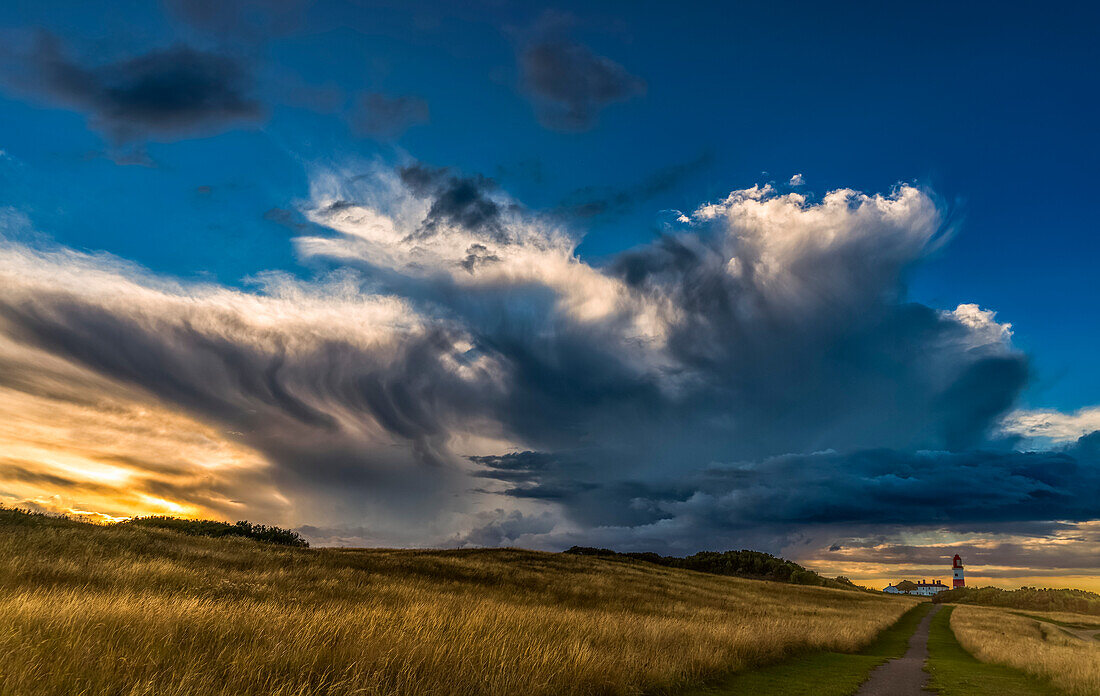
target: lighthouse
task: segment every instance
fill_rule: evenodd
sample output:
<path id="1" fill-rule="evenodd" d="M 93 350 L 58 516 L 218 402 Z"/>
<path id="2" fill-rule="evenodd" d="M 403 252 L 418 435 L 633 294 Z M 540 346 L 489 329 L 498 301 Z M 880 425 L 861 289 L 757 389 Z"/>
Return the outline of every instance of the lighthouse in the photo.
<path id="1" fill-rule="evenodd" d="M 952 588 L 961 588 L 965 587 L 963 563 L 960 555 L 956 554 L 953 560 L 953 581 Z"/>

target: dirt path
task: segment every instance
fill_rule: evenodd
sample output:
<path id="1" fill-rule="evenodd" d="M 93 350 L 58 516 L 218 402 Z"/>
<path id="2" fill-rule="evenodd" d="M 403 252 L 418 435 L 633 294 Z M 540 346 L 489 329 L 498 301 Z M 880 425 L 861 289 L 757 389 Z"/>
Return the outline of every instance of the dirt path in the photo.
<path id="1" fill-rule="evenodd" d="M 857 696 L 927 696 L 930 692 L 923 689 L 929 675 L 922 669 L 928 656 L 928 641 L 930 624 L 933 616 L 943 608 L 937 603 L 921 621 L 909 641 L 908 649 L 904 656 L 890 661 L 876 668 L 857 693 Z"/>
<path id="2" fill-rule="evenodd" d="M 1084 641 L 1089 642 L 1100 640 L 1100 631 L 1096 628 L 1084 629 L 1058 625 L 1036 619 L 1036 622 L 1054 632 L 1061 632 Z"/>

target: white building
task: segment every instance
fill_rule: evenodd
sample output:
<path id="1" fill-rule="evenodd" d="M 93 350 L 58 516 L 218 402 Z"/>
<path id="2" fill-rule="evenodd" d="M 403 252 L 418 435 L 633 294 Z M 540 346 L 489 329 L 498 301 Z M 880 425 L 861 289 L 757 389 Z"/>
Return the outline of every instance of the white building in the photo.
<path id="1" fill-rule="evenodd" d="M 922 596 L 930 596 L 949 589 L 948 586 L 938 580 L 931 582 L 926 582 L 923 580 L 917 583 L 913 583 L 908 581 L 902 581 L 895 585 L 890 585 L 882 591 L 891 594 L 906 594 Z"/>
<path id="2" fill-rule="evenodd" d="M 938 580 L 928 583 L 922 581 L 916 584 L 918 588 L 910 593 L 911 594 L 923 596 L 930 596 L 949 589 L 948 586 Z"/>

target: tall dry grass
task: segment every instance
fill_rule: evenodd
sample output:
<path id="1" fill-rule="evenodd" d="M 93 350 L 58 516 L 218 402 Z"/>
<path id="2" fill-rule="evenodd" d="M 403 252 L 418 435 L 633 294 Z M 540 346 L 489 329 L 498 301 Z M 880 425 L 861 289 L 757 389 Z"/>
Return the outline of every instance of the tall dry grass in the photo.
<path id="1" fill-rule="evenodd" d="M 1048 678 L 1055 686 L 1074 696 L 1095 696 L 1100 693 L 1100 642 L 1093 640 L 1087 641 L 1070 635 L 1056 626 L 1018 615 L 1007 610 L 963 605 L 957 605 L 951 614 L 951 627 L 959 643 L 969 652 L 981 661 L 998 663 L 1011 666 L 1036 676 Z M 1059 613 L 1061 620 L 1095 624 L 1096 617 Z"/>
<path id="2" fill-rule="evenodd" d="M 910 606 L 912 601 L 853 592 L 718 577 L 639 564 L 514 550 L 448 551 L 341 550 L 280 548 L 245 540 L 185 537 L 161 530 L 130 528 L 0 528 L 0 694 L 178 695 L 431 694 L 631 694 L 666 691 L 810 649 L 857 650 Z"/>

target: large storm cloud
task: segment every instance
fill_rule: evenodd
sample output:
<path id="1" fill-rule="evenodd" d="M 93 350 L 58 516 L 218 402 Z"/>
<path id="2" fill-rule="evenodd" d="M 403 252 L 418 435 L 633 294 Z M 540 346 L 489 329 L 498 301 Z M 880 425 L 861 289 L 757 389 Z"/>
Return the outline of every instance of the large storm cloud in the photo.
<path id="1" fill-rule="evenodd" d="M 305 213 L 311 232 L 294 240 L 301 259 L 318 275 L 304 280 L 267 273 L 251 291 L 169 281 L 110 258 L 8 243 L 0 250 L 1 386 L 15 394 L 71 404 L 85 393 L 76 387 L 60 391 L 39 364 L 79 373 L 131 400 L 140 398 L 201 424 L 265 462 L 247 470 L 271 489 L 255 507 L 277 523 L 308 524 L 313 537 L 330 541 L 410 544 L 517 543 L 551 548 L 585 542 L 683 551 L 753 542 L 776 551 L 815 528 L 924 522 L 943 527 L 1099 518 L 1097 456 L 1089 441 L 1030 454 L 1014 451 L 1003 421 L 1028 378 L 1027 362 L 993 312 L 965 302 L 947 310 L 914 303 L 904 293 L 907 272 L 947 238 L 940 209 L 929 192 L 905 184 L 882 196 L 837 189 L 818 199 L 756 186 L 701 205 L 652 243 L 594 266 L 576 255 L 577 236 L 554 215 L 530 211 L 486 178 L 413 164 L 356 175 L 320 171 Z M 199 482 L 161 494 L 206 510 L 217 509 Z M 246 509 L 253 486 L 230 493 Z M 158 479 L 138 457 L 146 487 Z"/>

